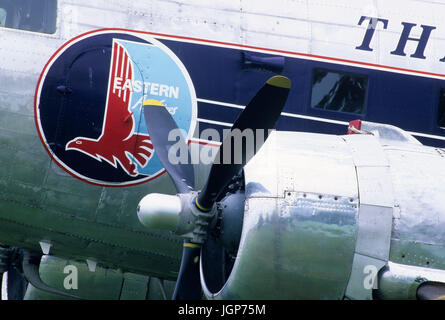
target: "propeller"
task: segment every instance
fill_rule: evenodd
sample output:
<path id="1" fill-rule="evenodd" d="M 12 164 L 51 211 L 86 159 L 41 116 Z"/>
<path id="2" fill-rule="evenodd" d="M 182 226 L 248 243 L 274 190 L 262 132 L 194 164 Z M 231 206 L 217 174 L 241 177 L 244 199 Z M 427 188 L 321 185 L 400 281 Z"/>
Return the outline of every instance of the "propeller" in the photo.
<path id="1" fill-rule="evenodd" d="M 2 297 L 2 299 L 15 300 L 23 300 L 24 295 L 25 295 L 28 282 L 23 275 L 20 267 L 22 259 L 21 251 L 16 248 L 4 247 L 0 247 L 0 287 L 2 287 L 4 280 L 6 283 L 6 297 Z M 0 291 L 0 296 L 4 292 Z"/>
<path id="2" fill-rule="evenodd" d="M 28 283 L 28 282 L 22 274 L 16 267 L 12 267 L 7 273 L 7 296 L 8 300 L 22 300 L 25 295 Z"/>
<path id="3" fill-rule="evenodd" d="M 176 300 L 192 300 L 201 298 L 201 290 L 199 270 L 199 259 L 201 247 L 205 240 L 209 225 L 215 211 L 215 203 L 231 180 L 255 154 L 267 137 L 269 130 L 274 128 L 287 99 L 290 87 L 290 80 L 282 76 L 274 76 L 268 80 L 249 103 L 234 123 L 230 131 L 224 139 L 219 149 L 203 189 L 199 192 L 194 191 L 194 170 L 190 160 L 190 154 L 186 143 L 183 137 L 179 135 L 179 141 L 172 141 L 170 134 L 179 130 L 174 120 L 164 105 L 156 100 L 145 100 L 144 105 L 144 114 L 147 129 L 155 149 L 157 156 L 172 179 L 179 194 L 175 196 L 156 194 L 149 194 L 140 201 L 138 208 L 138 218 L 148 228 L 171 230 L 184 237 L 183 251 L 180 268 L 173 297 Z M 238 135 L 243 133 L 246 129 L 250 129 L 253 134 L 253 148 L 243 148 L 236 151 L 234 142 Z M 187 153 L 183 156 L 185 161 L 175 163 L 170 160 L 173 145 L 179 150 Z M 257 130 L 261 130 L 261 135 L 257 135 Z"/>

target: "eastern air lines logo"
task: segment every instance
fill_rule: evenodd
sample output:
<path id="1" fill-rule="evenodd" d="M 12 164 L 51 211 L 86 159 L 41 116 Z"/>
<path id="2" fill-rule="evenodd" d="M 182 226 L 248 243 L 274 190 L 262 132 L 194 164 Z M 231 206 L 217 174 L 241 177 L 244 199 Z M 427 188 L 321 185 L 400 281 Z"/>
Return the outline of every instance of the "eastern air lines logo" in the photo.
<path id="1" fill-rule="evenodd" d="M 43 71 L 37 88 L 35 108 L 36 123 L 42 142 L 56 163 L 75 177 L 94 184 L 110 186 L 117 186 L 137 184 L 156 178 L 165 171 L 155 153 L 146 127 L 142 105 L 145 100 L 153 99 L 165 105 L 180 128 L 192 134 L 196 121 L 196 98 L 193 86 L 186 69 L 172 51 L 159 41 L 141 33 L 107 30 L 89 33 L 74 39 L 66 44 L 52 57 Z"/>

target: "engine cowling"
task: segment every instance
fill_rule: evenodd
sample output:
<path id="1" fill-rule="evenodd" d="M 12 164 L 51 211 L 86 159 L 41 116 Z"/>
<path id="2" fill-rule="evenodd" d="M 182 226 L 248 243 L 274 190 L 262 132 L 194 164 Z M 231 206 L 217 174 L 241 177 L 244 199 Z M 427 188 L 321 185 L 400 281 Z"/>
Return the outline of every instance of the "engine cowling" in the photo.
<path id="1" fill-rule="evenodd" d="M 433 282 L 445 282 L 445 256 L 440 249 L 445 246 L 445 202 L 440 196 L 445 187 L 445 159 L 441 150 L 423 146 L 412 138 L 405 140 L 393 135 L 382 137 L 377 129 L 373 134 L 338 136 L 288 132 L 274 132 L 259 152 L 244 168 L 245 182 L 244 216 L 241 237 L 235 261 L 228 272 L 222 247 L 209 240 L 209 248 L 201 252 L 201 282 L 205 296 L 209 299 L 370 299 L 377 296 L 390 298 L 394 287 L 388 275 L 388 265 L 392 266 L 391 270 L 406 270 L 395 265 L 417 268 L 418 277 L 406 277 L 408 283 L 394 285 L 411 288 L 403 298 L 416 299 L 416 289 L 430 280 L 428 271 L 435 269 Z M 386 282 L 379 289 L 379 277 Z"/>

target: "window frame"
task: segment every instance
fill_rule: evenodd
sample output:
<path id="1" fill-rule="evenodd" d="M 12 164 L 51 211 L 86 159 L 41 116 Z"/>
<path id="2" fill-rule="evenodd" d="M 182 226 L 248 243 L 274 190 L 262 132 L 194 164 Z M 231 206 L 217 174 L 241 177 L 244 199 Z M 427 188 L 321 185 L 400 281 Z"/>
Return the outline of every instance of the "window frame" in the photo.
<path id="1" fill-rule="evenodd" d="M 350 117 L 356 117 L 363 118 L 366 116 L 368 109 L 368 97 L 370 89 L 370 77 L 367 73 L 356 72 L 348 70 L 342 70 L 338 68 L 331 68 L 333 67 L 315 65 L 311 67 L 310 72 L 310 87 L 308 101 L 309 110 L 314 113 L 318 113 L 323 114 L 329 113 L 337 115 L 342 115 Z M 364 99 L 363 103 L 362 112 L 358 113 L 338 110 L 332 110 L 320 108 L 313 107 L 312 98 L 314 86 L 313 82 L 316 69 L 343 75 L 350 75 L 354 77 L 364 78 L 366 82 L 365 89 Z"/>
<path id="2" fill-rule="evenodd" d="M 19 28 L 8 26 L 0 26 L 0 30 L 6 31 L 10 31 L 24 33 L 29 33 L 41 35 L 50 37 L 54 37 L 58 35 L 59 31 L 59 19 L 60 13 L 59 15 L 60 4 L 58 0 L 55 0 L 55 9 L 54 13 L 50 12 L 52 13 L 50 14 L 54 14 L 54 27 L 53 32 L 40 31 L 36 30 L 31 30 Z M 44 10 L 44 15 L 42 19 L 47 17 L 46 12 L 47 14 L 48 10 L 45 12 Z M 8 15 L 8 10 L 7 12 L 6 8 L 0 7 L 4 9 L 5 10 L 7 15 Z M 5 24 L 6 24 L 7 19 L 8 19 L 6 15 Z M 27 0 L 30 1 L 34 1 L 32 0 Z"/>

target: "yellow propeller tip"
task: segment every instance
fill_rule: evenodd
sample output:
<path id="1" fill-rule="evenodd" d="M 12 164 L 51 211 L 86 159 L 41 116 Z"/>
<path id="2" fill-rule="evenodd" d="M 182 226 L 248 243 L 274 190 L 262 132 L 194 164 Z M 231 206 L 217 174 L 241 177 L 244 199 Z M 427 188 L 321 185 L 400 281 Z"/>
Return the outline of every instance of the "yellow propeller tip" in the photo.
<path id="1" fill-rule="evenodd" d="M 267 84 L 277 87 L 288 89 L 291 87 L 291 82 L 287 77 L 281 76 L 274 76 L 267 81 Z"/>
<path id="2" fill-rule="evenodd" d="M 152 106 L 158 106 L 165 107 L 160 101 L 153 99 L 147 99 L 149 100 L 145 100 L 143 104 L 145 106 L 149 105 Z"/>
<path id="3" fill-rule="evenodd" d="M 202 247 L 198 244 L 188 242 L 184 242 L 186 243 L 183 243 L 183 247 L 195 248 L 199 248 Z"/>

